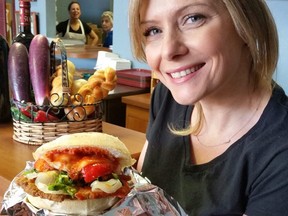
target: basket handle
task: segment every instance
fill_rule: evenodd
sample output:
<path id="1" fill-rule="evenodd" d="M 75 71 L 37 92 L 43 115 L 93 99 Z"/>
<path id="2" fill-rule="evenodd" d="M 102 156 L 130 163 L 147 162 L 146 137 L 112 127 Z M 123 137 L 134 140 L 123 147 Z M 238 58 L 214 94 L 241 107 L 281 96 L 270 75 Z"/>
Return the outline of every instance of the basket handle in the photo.
<path id="1" fill-rule="evenodd" d="M 61 39 L 57 37 L 56 41 L 52 41 L 50 46 L 51 56 L 51 61 L 53 61 L 51 64 L 51 74 L 54 73 L 56 67 L 55 66 L 56 62 L 55 59 L 56 53 L 55 55 L 56 49 L 59 49 L 61 54 L 62 75 L 62 92 L 65 94 L 70 94 L 69 81 L 68 73 L 67 60 L 67 54 L 66 49 Z"/>

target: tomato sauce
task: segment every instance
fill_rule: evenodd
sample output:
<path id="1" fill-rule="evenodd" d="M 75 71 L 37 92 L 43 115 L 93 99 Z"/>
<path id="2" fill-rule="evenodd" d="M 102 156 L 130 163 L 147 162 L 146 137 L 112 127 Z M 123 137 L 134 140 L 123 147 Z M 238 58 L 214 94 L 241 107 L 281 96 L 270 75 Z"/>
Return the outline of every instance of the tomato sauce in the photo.
<path id="1" fill-rule="evenodd" d="M 40 159 L 35 162 L 38 163 L 38 169 L 35 167 L 38 171 L 45 171 L 54 169 L 50 167 L 55 167 L 55 169 L 66 171 L 71 179 L 75 180 L 79 179 L 83 177 L 83 173 L 81 173 L 82 169 L 87 166 L 91 164 L 106 164 L 110 171 L 117 169 L 119 163 L 118 159 L 113 156 L 109 151 L 94 147 L 81 147 L 77 148 L 73 148 L 61 149 L 54 150 L 47 152 L 45 156 L 48 162 L 46 162 Z M 41 160 L 41 162 L 37 162 Z"/>

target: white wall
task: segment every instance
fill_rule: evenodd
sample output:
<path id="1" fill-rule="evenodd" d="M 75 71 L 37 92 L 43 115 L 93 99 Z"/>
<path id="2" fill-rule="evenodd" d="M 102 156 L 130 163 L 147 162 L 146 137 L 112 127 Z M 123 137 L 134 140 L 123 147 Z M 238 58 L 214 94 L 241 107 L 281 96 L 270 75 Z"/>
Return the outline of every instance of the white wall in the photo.
<path id="1" fill-rule="evenodd" d="M 129 0 L 114 0 L 114 18 L 113 39 L 113 52 L 114 52 L 118 54 L 123 58 L 124 58 L 128 59 L 132 61 L 132 67 L 135 68 L 143 68 L 147 69 L 149 68 L 147 64 L 138 61 L 134 59 L 131 52 L 130 41 L 128 25 L 128 6 Z"/>
<path id="2" fill-rule="evenodd" d="M 287 94 L 288 94 L 288 23 L 288 0 L 267 0 L 268 5 L 274 17 L 277 27 L 279 36 L 280 50 L 279 52 L 280 56 L 275 76 L 275 80 L 284 88 Z"/>

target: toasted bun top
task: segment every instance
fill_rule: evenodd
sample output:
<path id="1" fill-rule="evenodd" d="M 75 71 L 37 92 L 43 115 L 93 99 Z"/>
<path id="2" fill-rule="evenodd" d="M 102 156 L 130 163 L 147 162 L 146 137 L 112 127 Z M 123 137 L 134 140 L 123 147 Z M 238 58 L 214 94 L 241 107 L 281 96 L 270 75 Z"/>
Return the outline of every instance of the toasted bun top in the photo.
<path id="1" fill-rule="evenodd" d="M 123 142 L 118 139 L 117 137 L 103 133 L 99 132 L 83 132 L 81 133 L 76 133 L 62 136 L 50 142 L 44 144 L 37 149 L 33 154 L 34 159 L 37 160 L 40 158 L 45 157 L 45 154 L 50 151 L 82 147 L 96 147 L 100 149 L 108 150 L 114 157 L 118 158 L 120 163 L 119 165 L 121 169 L 123 169 L 132 165 L 136 162 L 131 156 L 129 151 Z"/>

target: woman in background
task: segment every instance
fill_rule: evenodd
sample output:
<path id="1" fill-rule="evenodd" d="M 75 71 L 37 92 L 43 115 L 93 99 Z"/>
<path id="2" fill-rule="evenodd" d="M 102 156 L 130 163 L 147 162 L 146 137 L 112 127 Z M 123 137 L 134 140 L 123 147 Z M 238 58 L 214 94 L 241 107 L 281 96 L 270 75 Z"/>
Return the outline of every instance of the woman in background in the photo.
<path id="1" fill-rule="evenodd" d="M 105 47 L 109 48 L 113 43 L 113 13 L 110 11 L 106 11 L 102 13 L 101 20 L 101 24 L 104 35 L 103 38 L 103 47 Z"/>
<path id="2" fill-rule="evenodd" d="M 283 89 L 272 80 L 278 58 L 278 37 L 273 18 L 264 0 L 145 0 L 130 0 L 130 31 L 134 54 L 138 59 L 146 61 L 160 81 L 155 87 L 151 100 L 149 123 L 146 136 L 147 140 L 138 162 L 138 170 L 154 184 L 162 188 L 179 202 L 189 215 L 202 216 L 217 215 L 279 216 L 288 215 L 288 99 Z"/>
<path id="3" fill-rule="evenodd" d="M 81 12 L 81 8 L 79 3 L 75 1 L 72 1 L 68 6 L 68 10 L 70 17 L 71 18 L 67 20 L 59 23 L 56 27 L 56 31 L 58 36 L 64 39 L 70 39 L 79 40 L 83 42 L 83 44 L 86 44 L 86 35 L 90 37 L 92 40 L 91 44 L 92 46 L 97 45 L 98 41 L 98 37 L 96 33 L 85 23 L 80 20 Z"/>

